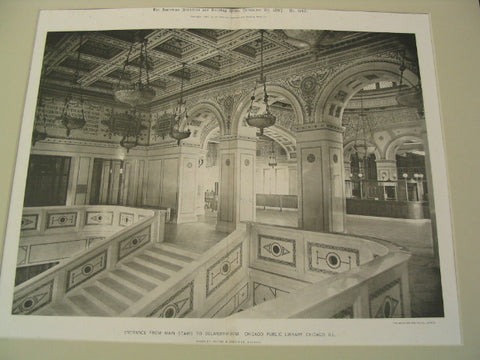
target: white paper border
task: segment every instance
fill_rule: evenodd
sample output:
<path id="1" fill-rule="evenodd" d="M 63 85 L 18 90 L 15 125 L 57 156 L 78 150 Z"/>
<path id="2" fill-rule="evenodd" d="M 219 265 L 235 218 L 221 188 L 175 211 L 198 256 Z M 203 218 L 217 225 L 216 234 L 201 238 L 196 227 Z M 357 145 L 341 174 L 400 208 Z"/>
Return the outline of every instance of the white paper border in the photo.
<path id="1" fill-rule="evenodd" d="M 59 339 L 177 343 L 269 344 L 322 345 L 414 345 L 457 344 L 461 343 L 458 313 L 458 303 L 445 157 L 429 17 L 425 14 L 410 14 L 314 10 L 280 9 L 162 8 L 136 9 L 66 10 L 41 11 L 39 18 L 21 130 L 5 243 L 0 290 L 0 337 Z M 245 320 L 118 318 L 11 316 L 17 248 L 20 228 L 18 220 L 21 216 L 32 128 L 45 40 L 47 31 L 75 31 L 150 28 L 187 28 L 244 28 L 307 29 L 415 33 L 424 94 L 424 103 L 434 190 L 444 307 L 445 316 L 441 318 L 371 319 L 332 320 L 328 319 L 290 320 L 265 319 L 261 321 Z M 239 332 L 238 337 L 206 335 L 206 331 L 215 332 Z M 151 331 L 176 331 L 176 336 L 150 334 Z M 267 331 L 284 333 L 284 336 L 265 336 Z M 285 334 L 302 332 L 303 336 L 287 336 Z M 177 335 L 182 331 L 193 335 Z M 264 336 L 252 335 L 261 332 Z M 307 332 L 316 335 L 307 337 Z M 135 336 L 131 331 L 138 331 Z"/>

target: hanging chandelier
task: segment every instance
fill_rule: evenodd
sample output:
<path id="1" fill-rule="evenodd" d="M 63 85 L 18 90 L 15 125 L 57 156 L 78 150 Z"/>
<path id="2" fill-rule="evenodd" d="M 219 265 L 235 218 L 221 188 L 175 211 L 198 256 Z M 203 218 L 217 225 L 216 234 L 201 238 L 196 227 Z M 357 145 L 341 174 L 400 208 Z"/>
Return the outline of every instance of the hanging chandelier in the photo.
<path id="1" fill-rule="evenodd" d="M 190 128 L 186 130 L 181 130 L 181 125 L 184 121 L 188 126 L 188 117 L 186 103 L 183 99 L 184 80 L 185 74 L 185 63 L 183 63 L 181 75 L 181 84 L 180 97 L 171 120 L 170 135 L 173 139 L 177 140 L 177 145 L 180 145 L 181 140 L 188 138 L 191 134 Z"/>
<path id="2" fill-rule="evenodd" d="M 411 107 L 417 108 L 418 113 L 421 115 L 423 114 L 423 98 L 421 85 L 420 78 L 419 79 L 417 85 L 411 87 L 403 86 L 403 80 L 404 72 L 406 69 L 405 61 L 406 63 L 406 58 L 405 49 L 402 52 L 402 63 L 399 69 L 400 73 L 399 82 L 399 90 L 396 99 L 397 103 L 402 106 Z"/>
<path id="3" fill-rule="evenodd" d="M 113 135 L 121 136 L 120 145 L 126 149 L 128 154 L 129 150 L 139 145 L 139 139 L 141 131 L 148 129 L 147 126 L 143 125 L 140 117 L 135 107 L 130 111 L 115 114 L 112 110 L 109 120 L 102 120 L 102 124 L 107 127 L 107 133 L 110 137 Z"/>
<path id="4" fill-rule="evenodd" d="M 141 36 L 141 32 L 136 32 L 134 35 L 134 39 L 131 45 L 125 63 L 124 61 L 122 72 L 117 85 L 114 88 L 114 98 L 118 101 L 129 105 L 133 107 L 145 104 L 153 100 L 156 94 L 154 89 L 150 86 L 149 71 L 152 67 L 149 60 L 147 52 L 147 39 Z M 133 82 L 127 72 L 127 66 L 134 66 L 138 68 L 138 78 Z M 132 61 L 132 54 L 135 48 L 139 49 L 138 61 Z"/>
<path id="5" fill-rule="evenodd" d="M 76 67 L 73 79 L 71 86 L 67 92 L 62 112 L 59 120 L 60 120 L 63 126 L 67 129 L 66 132 L 67 137 L 70 136 L 71 130 L 81 129 L 85 126 L 86 122 L 85 114 L 84 109 L 84 99 L 82 93 L 78 102 L 73 95 L 73 91 L 74 87 L 79 86 L 78 82 L 80 70 L 79 67 L 80 60 L 81 46 L 83 41 L 83 37 L 81 34 L 77 53 Z"/>
<path id="6" fill-rule="evenodd" d="M 359 163 L 362 162 L 365 168 L 364 170 L 366 171 L 367 161 L 368 156 L 375 151 L 375 146 L 370 146 L 368 140 L 374 145 L 373 130 L 373 126 L 371 123 L 370 119 L 366 113 L 363 104 L 363 93 L 360 92 L 360 109 L 359 118 L 356 123 L 355 132 L 355 138 L 353 147 L 354 155 Z"/>
<path id="7" fill-rule="evenodd" d="M 266 78 L 264 75 L 263 45 L 264 30 L 260 30 L 261 35 L 260 44 L 261 65 L 260 72 L 260 78 L 258 82 L 262 86 L 263 84 L 263 94 L 264 92 L 263 100 L 265 108 L 263 111 L 254 108 L 254 102 L 256 99 L 255 95 L 257 88 L 257 82 L 254 87 L 250 105 L 247 115 L 246 120 L 247 124 L 250 126 L 256 127 L 260 129 L 260 135 L 263 135 L 264 128 L 269 127 L 275 124 L 276 118 L 270 111 L 270 106 L 268 102 L 269 97 L 267 92 L 266 83 Z"/>
<path id="8" fill-rule="evenodd" d="M 272 143 L 271 150 L 271 151 L 268 158 L 268 165 L 273 168 L 275 168 L 277 165 L 277 161 L 276 154 L 274 148 L 274 142 L 272 139 L 271 145 Z"/>

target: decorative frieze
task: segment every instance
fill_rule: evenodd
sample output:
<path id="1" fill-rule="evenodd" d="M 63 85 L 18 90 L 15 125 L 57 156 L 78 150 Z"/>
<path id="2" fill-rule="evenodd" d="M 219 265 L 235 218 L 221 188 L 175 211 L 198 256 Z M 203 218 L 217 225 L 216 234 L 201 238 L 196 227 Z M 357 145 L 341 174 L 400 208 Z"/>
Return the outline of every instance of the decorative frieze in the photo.
<path id="1" fill-rule="evenodd" d="M 295 240 L 276 237 L 264 235 L 258 235 L 258 258 L 263 260 L 277 263 L 290 266 L 292 267 L 296 267 L 296 242 Z"/>
<path id="2" fill-rule="evenodd" d="M 136 250 L 150 242 L 150 226 L 149 226 L 123 240 L 119 242 L 118 247 L 118 261 Z"/>
<path id="3" fill-rule="evenodd" d="M 172 318 L 182 318 L 187 314 L 193 309 L 194 291 L 194 282 L 192 281 L 182 288 L 167 300 L 153 310 L 147 317 Z"/>
<path id="4" fill-rule="evenodd" d="M 370 318 L 391 318 L 404 317 L 403 299 L 402 288 L 400 279 L 396 279 L 375 291 L 369 297 Z"/>
<path id="5" fill-rule="evenodd" d="M 21 224 L 21 230 L 35 230 L 37 229 L 38 221 L 38 214 L 34 214 L 30 215 L 22 215 Z"/>
<path id="6" fill-rule="evenodd" d="M 226 255 L 220 259 L 207 269 L 206 274 L 206 296 L 208 296 L 217 289 L 234 274 L 242 267 L 242 244 L 240 244 L 232 250 Z"/>
<path id="7" fill-rule="evenodd" d="M 13 302 L 12 314 L 17 315 L 26 315 L 31 313 L 50 303 L 52 299 L 54 280 L 51 280 L 45 284 L 38 287 L 33 290 L 27 294 L 17 299 Z"/>
<path id="8" fill-rule="evenodd" d="M 77 218 L 77 213 L 75 212 L 69 212 L 65 213 L 62 213 L 48 214 L 47 219 L 47 227 L 48 229 L 55 228 L 74 227 L 76 226 Z"/>
<path id="9" fill-rule="evenodd" d="M 91 211 L 87 211 L 86 214 L 86 225 L 112 225 L 113 223 L 113 212 L 105 212 Z"/>
<path id="10" fill-rule="evenodd" d="M 67 275 L 67 279 L 66 290 L 67 292 L 102 271 L 106 268 L 107 256 L 107 249 L 101 253 L 96 255 L 83 263 L 72 269 L 68 271 Z"/>
<path id="11" fill-rule="evenodd" d="M 335 274 L 348 271 L 352 268 L 360 265 L 359 250 L 357 249 L 324 244 L 307 242 L 308 268 L 313 271 L 330 274 Z"/>

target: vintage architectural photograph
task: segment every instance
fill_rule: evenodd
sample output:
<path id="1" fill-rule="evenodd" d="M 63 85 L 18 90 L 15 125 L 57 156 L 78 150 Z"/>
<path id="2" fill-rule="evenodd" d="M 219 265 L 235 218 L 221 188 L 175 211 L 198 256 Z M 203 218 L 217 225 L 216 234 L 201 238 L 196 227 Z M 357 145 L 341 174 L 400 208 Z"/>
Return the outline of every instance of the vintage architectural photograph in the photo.
<path id="1" fill-rule="evenodd" d="M 269 319 L 405 318 L 443 318 L 444 310 L 433 189 L 423 93 L 415 34 L 405 33 L 294 29 L 144 28 L 140 29 L 97 31 L 50 31 L 46 33 L 25 186 L 12 309 L 14 315 L 56 316 Z"/>

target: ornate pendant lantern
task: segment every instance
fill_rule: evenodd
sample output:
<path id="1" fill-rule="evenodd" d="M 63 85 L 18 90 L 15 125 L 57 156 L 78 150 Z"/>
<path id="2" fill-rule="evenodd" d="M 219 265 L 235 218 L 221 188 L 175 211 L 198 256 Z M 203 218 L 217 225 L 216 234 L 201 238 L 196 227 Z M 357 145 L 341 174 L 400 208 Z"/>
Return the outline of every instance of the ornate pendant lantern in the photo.
<path id="1" fill-rule="evenodd" d="M 46 127 L 45 106 L 42 98 L 40 98 L 39 101 L 37 108 L 36 117 L 37 122 L 42 122 L 43 124 L 43 131 L 38 130 L 35 126 L 32 136 L 32 146 L 35 146 L 36 142 L 39 141 L 45 140 L 47 137 Z"/>
<path id="2" fill-rule="evenodd" d="M 368 139 L 374 145 L 373 130 L 373 126 L 368 116 L 365 112 L 363 105 L 363 95 L 364 94 L 360 93 L 360 111 L 359 118 L 356 124 L 355 131 L 355 138 L 353 147 L 354 151 L 354 155 L 358 164 L 363 164 L 365 174 L 369 173 L 367 168 L 368 164 L 367 158 L 375 151 L 375 146 L 369 146 Z M 361 171 L 358 176 L 361 178 Z"/>
<path id="3" fill-rule="evenodd" d="M 76 68 L 73 79 L 72 84 L 66 95 L 63 109 L 59 120 L 66 129 L 66 135 L 70 137 L 71 130 L 81 129 L 85 126 L 86 122 L 85 114 L 84 109 L 84 99 L 82 93 L 78 102 L 73 95 L 73 91 L 74 87 L 79 86 L 78 82 L 79 74 L 79 65 L 80 59 L 81 47 L 83 40 L 83 36 L 80 36 L 79 44 L 78 48 L 76 64 Z"/>
<path id="4" fill-rule="evenodd" d="M 269 127 L 275 124 L 276 118 L 270 111 L 270 106 L 268 102 L 269 97 L 267 92 L 266 83 L 266 78 L 264 75 L 263 70 L 264 66 L 263 61 L 263 46 L 264 30 L 261 30 L 260 51 L 261 57 L 261 61 L 260 78 L 258 82 L 262 87 L 263 84 L 263 94 L 264 92 L 263 100 L 265 108 L 263 111 L 258 111 L 258 109 L 254 109 L 254 101 L 256 100 L 255 93 L 257 89 L 256 83 L 255 85 L 251 99 L 251 103 L 247 114 L 246 121 L 249 126 L 256 127 L 260 129 L 260 135 L 263 135 L 264 128 Z"/>
<path id="5" fill-rule="evenodd" d="M 277 161 L 276 154 L 274 148 L 274 142 L 272 139 L 272 144 L 271 151 L 268 158 L 268 165 L 273 168 L 275 168 L 277 165 Z"/>
<path id="6" fill-rule="evenodd" d="M 134 36 L 134 40 L 131 45 L 125 62 L 124 63 L 121 75 L 118 83 L 114 88 L 114 96 L 117 101 L 127 104 L 133 107 L 148 103 L 153 100 L 156 94 L 154 89 L 150 86 L 149 71 L 152 67 L 147 52 L 147 39 L 141 36 L 141 32 L 136 32 Z M 127 66 L 134 66 L 138 68 L 138 79 L 135 81 L 131 81 L 127 72 Z M 133 61 L 133 52 L 135 51 L 139 52 L 137 61 Z"/>
<path id="7" fill-rule="evenodd" d="M 139 145 L 139 139 L 141 131 L 148 129 L 147 126 L 143 125 L 140 117 L 135 108 L 131 109 L 133 110 L 127 112 L 114 114 L 112 110 L 110 118 L 101 122 L 107 127 L 107 133 L 110 137 L 113 135 L 122 136 L 120 143 L 121 146 L 127 149 L 127 153 L 133 148 Z"/>
<path id="8" fill-rule="evenodd" d="M 171 122 L 170 132 L 170 136 L 177 141 L 177 145 L 180 145 L 181 140 L 188 138 L 191 135 L 191 131 L 187 128 L 187 130 L 181 130 L 181 124 L 188 121 L 188 117 L 186 103 L 183 99 L 184 80 L 185 72 L 185 63 L 183 63 L 182 69 L 181 80 L 181 84 L 180 97 L 174 112 Z"/>

